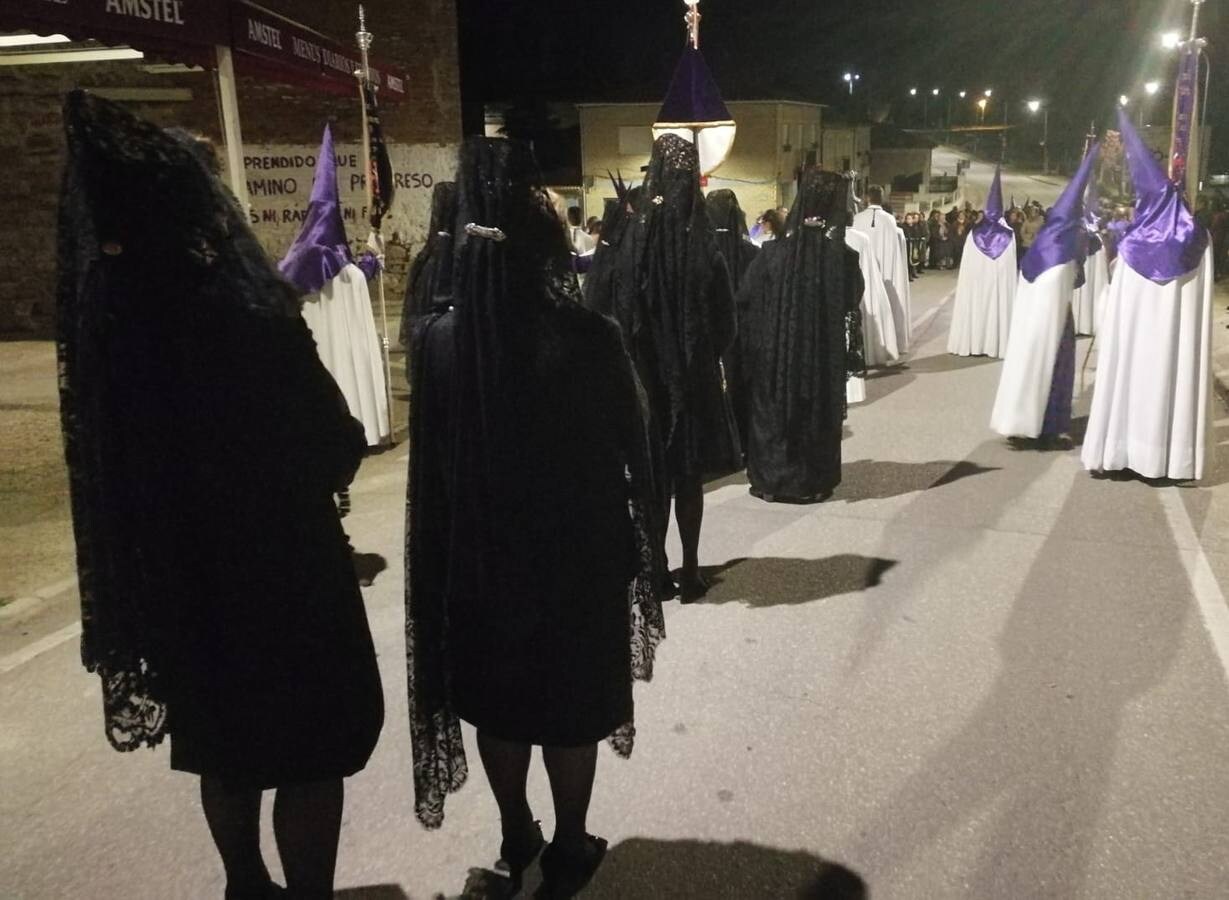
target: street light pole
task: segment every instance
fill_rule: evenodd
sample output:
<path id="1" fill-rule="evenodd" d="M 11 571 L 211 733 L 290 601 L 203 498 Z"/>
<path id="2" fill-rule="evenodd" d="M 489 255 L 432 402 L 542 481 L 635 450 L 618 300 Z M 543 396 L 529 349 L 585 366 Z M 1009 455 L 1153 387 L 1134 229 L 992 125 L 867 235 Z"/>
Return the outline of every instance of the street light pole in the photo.
<path id="1" fill-rule="evenodd" d="M 1043 174 L 1048 174 L 1048 107 L 1043 107 L 1043 139 L 1042 143 L 1043 153 Z"/>

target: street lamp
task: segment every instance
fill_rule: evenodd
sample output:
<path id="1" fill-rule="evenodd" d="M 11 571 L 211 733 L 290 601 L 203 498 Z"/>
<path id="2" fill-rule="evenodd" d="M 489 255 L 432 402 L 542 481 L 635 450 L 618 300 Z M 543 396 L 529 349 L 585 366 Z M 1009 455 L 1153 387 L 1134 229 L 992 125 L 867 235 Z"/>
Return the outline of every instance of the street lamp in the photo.
<path id="1" fill-rule="evenodd" d="M 1159 81 L 1148 81 L 1144 86 L 1146 93 L 1150 96 L 1157 94 L 1161 86 Z"/>
<path id="2" fill-rule="evenodd" d="M 987 89 L 984 91 L 984 95 L 987 99 L 988 98 L 992 97 L 993 91 L 992 89 Z"/>
<path id="3" fill-rule="evenodd" d="M 1036 114 L 1040 111 L 1043 113 L 1043 137 L 1041 144 L 1043 151 L 1043 174 L 1048 174 L 1048 108 L 1040 100 L 1034 99 L 1027 102 L 1027 107 L 1031 113 Z"/>
<path id="4" fill-rule="evenodd" d="M 854 83 L 860 80 L 860 74 L 847 72 L 843 75 L 843 79 L 848 85 L 849 94 L 852 96 L 854 88 Z"/>
<path id="5" fill-rule="evenodd" d="M 977 101 L 977 106 L 980 112 L 980 117 L 979 121 L 984 124 L 985 113 L 988 101 L 985 97 Z"/>
<path id="6" fill-rule="evenodd" d="M 1182 41 L 1182 36 L 1180 32 L 1176 31 L 1167 31 L 1161 35 L 1160 40 L 1162 48 L 1169 50 L 1177 49 Z"/>
<path id="7" fill-rule="evenodd" d="M 909 92 L 910 96 L 916 96 L 918 92 L 917 88 L 910 88 Z"/>
<path id="8" fill-rule="evenodd" d="M 935 87 L 932 91 L 932 95 L 937 97 L 940 93 L 940 89 Z"/>
<path id="9" fill-rule="evenodd" d="M 967 91 L 963 90 L 958 93 L 960 94 L 959 95 L 960 99 L 965 99 L 967 96 Z"/>
<path id="10" fill-rule="evenodd" d="M 1119 105 L 1123 107 L 1127 107 L 1130 102 L 1130 97 L 1124 94 L 1118 98 Z"/>

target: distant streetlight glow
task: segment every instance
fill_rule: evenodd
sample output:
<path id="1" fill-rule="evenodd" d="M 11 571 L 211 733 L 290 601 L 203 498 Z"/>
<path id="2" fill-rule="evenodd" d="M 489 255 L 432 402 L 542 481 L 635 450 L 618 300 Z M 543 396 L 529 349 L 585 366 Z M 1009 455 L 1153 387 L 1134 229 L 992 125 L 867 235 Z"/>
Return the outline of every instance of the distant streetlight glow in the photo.
<path id="1" fill-rule="evenodd" d="M 1027 102 L 1027 106 L 1030 111 L 1035 114 L 1040 110 L 1042 105 L 1040 100 L 1031 100 Z"/>
<path id="2" fill-rule="evenodd" d="M 1148 95 L 1154 95 L 1160 90 L 1160 83 L 1157 81 L 1150 81 L 1145 84 L 1145 90 Z"/>
<path id="3" fill-rule="evenodd" d="M 983 98 L 977 101 L 977 107 L 984 112 L 987 106 L 987 100 Z"/>
<path id="4" fill-rule="evenodd" d="M 967 91 L 963 90 L 959 92 L 959 97 L 964 100 L 967 96 Z"/>
<path id="5" fill-rule="evenodd" d="M 932 95 L 935 96 L 939 96 L 940 92 L 940 88 L 934 88 L 932 91 Z"/>
<path id="6" fill-rule="evenodd" d="M 844 83 L 847 83 L 850 95 L 852 95 L 855 82 L 860 81 L 860 74 L 850 72 L 846 72 L 843 76 Z"/>
<path id="7" fill-rule="evenodd" d="M 1181 43 L 1182 39 L 1181 33 L 1177 31 L 1168 31 L 1161 35 L 1160 41 L 1161 45 L 1164 49 L 1172 50 L 1178 48 Z"/>
<path id="8" fill-rule="evenodd" d="M 1119 98 L 1119 104 L 1124 107 L 1129 106 L 1130 98 L 1126 95 L 1121 95 Z"/>
<path id="9" fill-rule="evenodd" d="M 909 91 L 910 96 L 916 96 L 918 92 L 917 88 L 911 88 Z"/>
<path id="10" fill-rule="evenodd" d="M 987 99 L 991 97 L 993 93 L 993 89 L 987 89 L 984 91 L 984 95 Z"/>

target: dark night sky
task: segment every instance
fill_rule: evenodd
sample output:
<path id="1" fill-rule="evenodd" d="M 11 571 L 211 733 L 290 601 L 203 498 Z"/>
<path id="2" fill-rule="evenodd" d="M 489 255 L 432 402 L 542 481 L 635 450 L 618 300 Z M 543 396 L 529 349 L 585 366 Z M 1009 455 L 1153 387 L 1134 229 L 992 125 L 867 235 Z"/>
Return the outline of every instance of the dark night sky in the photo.
<path id="1" fill-rule="evenodd" d="M 845 104 L 841 74 L 850 68 L 861 73 L 862 104 L 869 98 L 883 111 L 890 102 L 894 121 L 910 123 L 907 88 L 979 91 L 991 86 L 1014 122 L 1027 116 L 1022 103 L 1032 96 L 1050 102 L 1053 143 L 1076 146 L 1091 120 L 1108 125 L 1119 93 L 1141 94 L 1143 82 L 1155 78 L 1171 86 L 1176 55 L 1160 50 L 1158 36 L 1162 31 L 1189 27 L 1190 0 L 806 0 L 702 0 L 702 49 L 727 99 L 796 99 Z M 661 99 L 683 41 L 682 0 L 459 0 L 464 98 L 467 104 L 527 98 L 580 101 Z M 1219 73 L 1229 72 L 1229 0 L 1212 0 L 1204 5 L 1202 34 L 1212 39 L 1210 53 Z M 1220 165 L 1228 168 L 1229 98 L 1218 97 L 1214 80 L 1210 118 L 1221 128 Z M 1168 121 L 1164 91 L 1152 110 L 1152 122 Z M 1003 107 L 989 116 L 1000 122 Z"/>

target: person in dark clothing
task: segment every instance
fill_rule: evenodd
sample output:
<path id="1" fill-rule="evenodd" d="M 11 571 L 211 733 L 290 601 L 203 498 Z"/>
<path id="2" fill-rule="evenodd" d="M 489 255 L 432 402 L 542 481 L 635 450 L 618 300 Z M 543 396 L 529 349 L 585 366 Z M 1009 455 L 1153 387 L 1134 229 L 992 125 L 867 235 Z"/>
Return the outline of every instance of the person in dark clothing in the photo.
<path id="1" fill-rule="evenodd" d="M 698 551 L 703 514 L 705 480 L 726 476 L 742 469 L 742 453 L 732 407 L 721 372 L 720 359 L 733 342 L 736 332 L 735 310 L 727 264 L 719 250 L 700 187 L 698 157 L 694 145 L 672 134 L 656 140 L 639 202 L 622 244 L 618 293 L 588 292 L 586 302 L 594 309 L 612 314 L 619 323 L 650 404 L 654 444 L 663 456 L 665 478 L 659 479 L 661 520 L 665 522 L 672 497 L 683 549 L 679 586 L 685 602 L 697 599 L 708 590 L 699 568 Z"/>
<path id="2" fill-rule="evenodd" d="M 607 737 L 622 756 L 633 749 L 632 679 L 651 677 L 654 651 L 665 633 L 657 590 L 663 576 L 646 418 L 636 380 L 616 323 L 581 307 L 563 223 L 554 211 L 529 147 L 516 141 L 471 138 L 463 144 L 458 181 L 453 309 L 426 317 L 414 340 L 407 541 L 407 669 L 417 817 L 429 829 L 442 824 L 445 796 L 462 785 L 467 772 L 459 718 L 477 727 L 479 752 L 501 814 L 502 856 L 516 883 L 545 843 L 525 796 L 531 747 L 541 745 L 557 811 L 554 838 L 542 858 L 546 897 L 570 897 L 587 881 L 602 859 L 606 843 L 585 831 L 598 742 Z"/>
<path id="3" fill-rule="evenodd" d="M 809 167 L 802 173 L 785 238 L 766 247 L 747 272 L 739 293 L 739 307 L 747 309 L 748 328 L 740 335 L 752 394 L 747 471 L 753 494 L 769 501 L 813 502 L 825 499 L 841 481 L 841 443 L 846 406 L 846 383 L 849 375 L 865 371 L 860 309 L 864 286 L 857 254 L 845 245 L 848 181 L 844 176 Z"/>
<path id="4" fill-rule="evenodd" d="M 452 182 L 437 182 L 433 190 L 430 224 L 426 241 L 413 261 L 408 273 L 400 334 L 402 347 L 410 347 L 412 329 L 416 320 L 442 306 L 445 310 L 451 301 L 452 276 L 453 222 L 456 205 L 456 185 Z"/>
<path id="5" fill-rule="evenodd" d="M 727 264 L 730 274 L 732 288 L 736 296 L 745 274 L 759 251 L 749 238 L 746 217 L 733 191 L 722 189 L 710 192 L 706 198 L 708 212 L 715 231 L 717 244 Z M 746 450 L 749 397 L 738 344 L 736 340 L 722 357 L 723 371 L 739 431 L 740 441 Z"/>
<path id="6" fill-rule="evenodd" d="M 171 739 L 171 768 L 200 776 L 202 808 L 225 867 L 229 900 L 284 896 L 271 880 L 260 852 L 261 791 L 275 788 L 274 825 L 290 898 L 331 898 L 343 801 L 343 779 L 365 768 L 383 724 L 383 699 L 374 650 L 351 557 L 332 497 L 354 476 L 366 448 L 363 434 L 317 354 L 294 289 L 280 278 L 199 143 L 141 121 L 118 106 L 75 90 L 64 109 L 69 155 L 60 212 L 58 311 L 61 411 L 78 557 L 85 666 L 101 678 L 107 739 L 121 752 Z"/>

